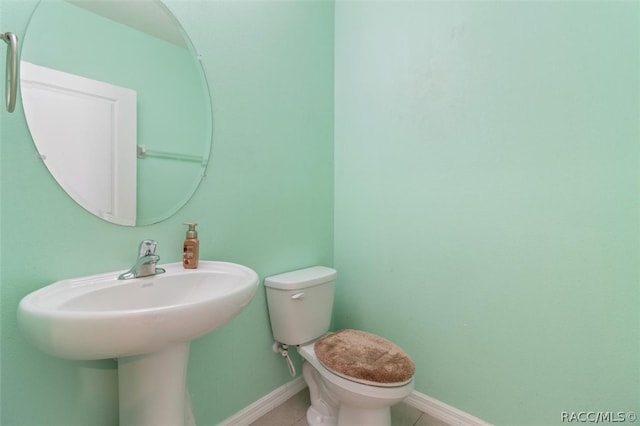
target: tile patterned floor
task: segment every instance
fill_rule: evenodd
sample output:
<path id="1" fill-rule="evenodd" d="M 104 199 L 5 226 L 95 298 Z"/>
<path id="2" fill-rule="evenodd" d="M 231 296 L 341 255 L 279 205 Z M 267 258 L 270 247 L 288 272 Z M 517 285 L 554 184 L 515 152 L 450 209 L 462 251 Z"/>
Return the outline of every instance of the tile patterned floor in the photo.
<path id="1" fill-rule="evenodd" d="M 306 410 L 310 404 L 308 390 L 306 388 L 250 425 L 252 426 L 308 426 L 306 419 Z M 416 409 L 405 404 L 398 404 L 391 409 L 392 426 L 449 426 L 448 424 Z"/>

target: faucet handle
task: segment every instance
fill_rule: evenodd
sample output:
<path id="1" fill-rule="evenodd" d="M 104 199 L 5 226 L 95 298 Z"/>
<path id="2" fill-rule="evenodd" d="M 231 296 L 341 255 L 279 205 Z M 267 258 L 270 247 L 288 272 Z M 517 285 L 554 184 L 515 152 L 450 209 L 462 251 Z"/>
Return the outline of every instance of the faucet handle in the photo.
<path id="1" fill-rule="evenodd" d="M 150 255 L 154 255 L 156 251 L 157 243 L 155 240 L 145 239 L 140 243 L 139 248 L 139 257 L 149 256 Z"/>

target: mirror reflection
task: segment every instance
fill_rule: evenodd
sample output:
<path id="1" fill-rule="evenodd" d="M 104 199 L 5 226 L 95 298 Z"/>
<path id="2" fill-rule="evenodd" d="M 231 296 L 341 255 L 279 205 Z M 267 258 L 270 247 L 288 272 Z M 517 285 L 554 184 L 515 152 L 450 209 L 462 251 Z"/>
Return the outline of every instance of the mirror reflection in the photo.
<path id="1" fill-rule="evenodd" d="M 21 90 L 26 119 L 40 157 L 55 179 L 76 202 L 92 213 L 113 223 L 132 226 L 156 223 L 172 215 L 190 199 L 204 175 L 211 145 L 211 104 L 203 70 L 188 39 L 169 10 L 158 1 L 146 0 L 124 1 L 46 0 L 37 5 L 24 38 L 21 66 Z"/>

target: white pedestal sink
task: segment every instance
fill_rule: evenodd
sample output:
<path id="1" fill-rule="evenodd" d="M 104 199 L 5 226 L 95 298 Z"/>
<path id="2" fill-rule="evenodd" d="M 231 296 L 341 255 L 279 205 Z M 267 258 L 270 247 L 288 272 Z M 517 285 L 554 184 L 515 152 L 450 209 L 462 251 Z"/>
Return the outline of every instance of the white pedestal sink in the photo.
<path id="1" fill-rule="evenodd" d="M 180 263 L 163 265 L 167 273 L 148 277 L 125 280 L 116 279 L 121 271 L 59 281 L 31 293 L 21 300 L 18 311 L 18 323 L 25 338 L 44 352 L 58 357 L 75 360 L 118 359 L 120 426 L 157 426 L 162 424 L 183 425 L 185 416 L 184 397 L 190 341 L 219 327 L 241 312 L 253 298 L 258 286 L 258 276 L 254 271 L 241 265 L 223 262 L 201 261 L 197 270 L 185 270 Z"/>

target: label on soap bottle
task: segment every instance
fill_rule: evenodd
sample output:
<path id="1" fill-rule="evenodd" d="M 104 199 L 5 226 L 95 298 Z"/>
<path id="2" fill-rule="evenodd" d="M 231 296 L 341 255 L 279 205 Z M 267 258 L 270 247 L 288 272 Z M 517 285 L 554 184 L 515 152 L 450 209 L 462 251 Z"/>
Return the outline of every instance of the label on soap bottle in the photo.
<path id="1" fill-rule="evenodd" d="M 183 267 L 189 269 L 193 269 L 197 268 L 198 258 L 197 260 L 197 255 L 195 251 L 195 246 L 191 244 L 184 244 L 183 263 Z"/>

